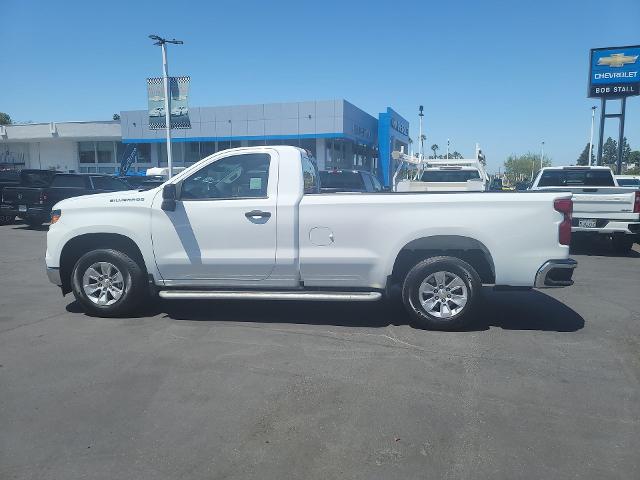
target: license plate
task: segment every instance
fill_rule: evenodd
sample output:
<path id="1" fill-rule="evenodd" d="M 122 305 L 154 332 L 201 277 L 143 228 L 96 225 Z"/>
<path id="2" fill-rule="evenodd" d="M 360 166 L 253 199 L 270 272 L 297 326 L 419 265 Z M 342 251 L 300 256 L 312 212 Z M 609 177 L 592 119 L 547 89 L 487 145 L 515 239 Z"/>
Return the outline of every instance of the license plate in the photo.
<path id="1" fill-rule="evenodd" d="M 27 206 L 25 205 L 19 205 L 19 212 L 27 212 Z"/>
<path id="2" fill-rule="evenodd" d="M 578 223 L 578 227 L 583 228 L 596 228 L 596 220 L 594 219 L 579 219 Z"/>

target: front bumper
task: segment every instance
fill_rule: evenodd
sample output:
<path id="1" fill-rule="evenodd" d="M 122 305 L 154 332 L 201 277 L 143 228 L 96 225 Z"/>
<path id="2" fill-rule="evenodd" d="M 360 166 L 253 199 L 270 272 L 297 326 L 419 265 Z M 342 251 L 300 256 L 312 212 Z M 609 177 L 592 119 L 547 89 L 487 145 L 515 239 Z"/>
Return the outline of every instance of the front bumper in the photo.
<path id="1" fill-rule="evenodd" d="M 537 288 L 557 288 L 569 286 L 573 284 L 572 276 L 573 272 L 577 265 L 576 261 L 572 259 L 566 259 L 562 260 L 550 260 L 544 263 L 537 272 L 534 286 Z"/>
<path id="2" fill-rule="evenodd" d="M 50 282 L 58 286 L 62 286 L 62 283 L 59 268 L 51 267 L 46 267 L 47 276 Z"/>

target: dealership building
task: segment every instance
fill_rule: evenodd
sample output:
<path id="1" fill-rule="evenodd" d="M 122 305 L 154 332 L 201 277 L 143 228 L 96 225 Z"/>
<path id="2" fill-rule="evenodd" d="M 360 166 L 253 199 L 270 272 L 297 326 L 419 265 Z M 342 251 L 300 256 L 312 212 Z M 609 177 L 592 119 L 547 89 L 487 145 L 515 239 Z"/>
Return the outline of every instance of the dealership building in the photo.
<path id="1" fill-rule="evenodd" d="M 189 109 L 190 128 L 172 130 L 172 151 L 174 166 L 187 166 L 215 152 L 241 146 L 274 145 L 295 145 L 311 151 L 317 160 L 319 169 L 358 169 L 374 172 L 385 185 L 390 183 L 395 167 L 390 153 L 403 147 L 408 151 L 409 122 L 390 108 L 374 117 L 344 99 L 334 100 L 210 107 L 193 107 Z M 144 110 L 121 111 L 119 121 L 55 122 L 36 124 L 11 125 L 0 127 L 0 168 L 38 168 L 85 172 L 116 173 L 123 157 L 135 146 L 138 159 L 129 170 L 142 172 L 151 167 L 167 166 L 165 130 L 150 130 L 148 112 Z"/>

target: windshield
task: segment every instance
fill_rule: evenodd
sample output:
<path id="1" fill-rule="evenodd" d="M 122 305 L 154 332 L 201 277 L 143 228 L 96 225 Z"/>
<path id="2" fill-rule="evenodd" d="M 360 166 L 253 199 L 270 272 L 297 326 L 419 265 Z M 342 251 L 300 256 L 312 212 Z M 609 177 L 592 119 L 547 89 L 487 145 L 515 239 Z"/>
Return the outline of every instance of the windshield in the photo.
<path id="1" fill-rule="evenodd" d="M 357 172 L 345 171 L 324 171 L 320 173 L 320 180 L 321 188 L 341 189 L 352 190 L 364 190 L 364 183 L 361 174 Z"/>
<path id="2" fill-rule="evenodd" d="M 630 178 L 632 179 L 617 179 L 617 182 L 619 186 L 628 187 L 640 187 L 640 179 L 636 179 Z"/>
<path id="3" fill-rule="evenodd" d="M 45 187 L 49 185 L 53 179 L 56 172 L 52 171 L 27 171 L 23 170 L 20 174 L 21 184 L 26 187 Z"/>
<path id="4" fill-rule="evenodd" d="M 424 182 L 465 182 L 469 180 L 480 180 L 480 173 L 476 170 L 426 170 L 420 179 Z"/>
<path id="5" fill-rule="evenodd" d="M 610 170 L 589 170 L 591 169 L 579 170 L 547 170 L 542 173 L 538 186 L 542 187 L 549 186 L 615 186 L 613 176 Z"/>

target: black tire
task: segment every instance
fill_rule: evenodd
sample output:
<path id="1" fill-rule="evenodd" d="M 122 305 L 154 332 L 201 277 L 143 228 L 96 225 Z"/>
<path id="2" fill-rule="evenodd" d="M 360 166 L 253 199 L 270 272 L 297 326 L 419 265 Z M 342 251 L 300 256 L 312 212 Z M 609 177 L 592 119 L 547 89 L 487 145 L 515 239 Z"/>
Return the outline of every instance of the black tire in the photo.
<path id="1" fill-rule="evenodd" d="M 37 228 L 41 227 L 44 222 L 42 219 L 38 218 L 30 217 L 26 217 L 25 221 L 29 227 L 33 228 Z"/>
<path id="2" fill-rule="evenodd" d="M 620 235 L 615 233 L 612 237 L 612 246 L 615 253 L 623 255 L 628 254 L 631 250 L 633 246 L 634 240 L 634 236 L 624 234 Z"/>
<path id="3" fill-rule="evenodd" d="M 111 249 L 97 249 L 84 254 L 76 263 L 73 269 L 71 281 L 73 293 L 76 299 L 89 314 L 101 317 L 115 317 L 124 316 L 135 313 L 142 303 L 147 297 L 149 292 L 144 268 L 126 254 L 120 251 Z M 101 305 L 91 300 L 83 287 L 83 278 L 85 273 L 90 267 L 99 262 L 106 262 L 111 264 L 119 270 L 123 279 L 123 291 L 120 297 L 109 305 Z M 110 300 L 114 300 L 112 295 Z"/>
<path id="4" fill-rule="evenodd" d="M 455 257 L 439 256 L 425 259 L 416 264 L 409 272 L 405 278 L 402 290 L 402 298 L 406 309 L 411 315 L 417 326 L 433 330 L 456 330 L 466 327 L 473 319 L 473 314 L 481 293 L 481 281 L 475 269 L 467 263 Z M 432 286 L 438 293 L 432 292 L 431 288 L 421 294 L 420 287 L 431 276 L 440 272 L 445 272 L 444 289 L 437 285 Z M 419 299 L 421 295 L 427 300 L 435 299 L 436 305 L 429 312 Z M 454 275 L 464 283 L 464 289 L 458 286 L 452 287 L 450 291 L 445 291 L 448 282 L 453 285 Z M 466 293 L 466 302 L 460 306 L 454 298 L 447 298 L 447 295 L 454 295 L 460 298 Z M 451 315 L 447 317 L 447 308 Z M 423 296 L 431 295 L 430 299 Z M 460 283 L 456 281 L 456 285 Z"/>
<path id="5" fill-rule="evenodd" d="M 9 215 L 0 215 L 0 225 L 6 225 L 13 224 L 15 221 L 15 216 Z"/>

